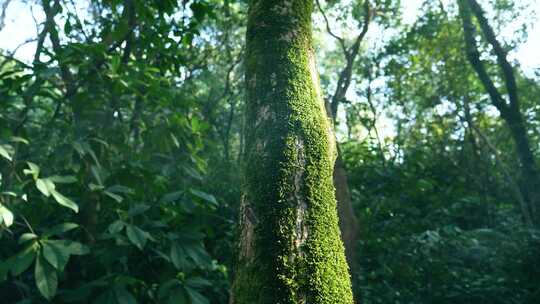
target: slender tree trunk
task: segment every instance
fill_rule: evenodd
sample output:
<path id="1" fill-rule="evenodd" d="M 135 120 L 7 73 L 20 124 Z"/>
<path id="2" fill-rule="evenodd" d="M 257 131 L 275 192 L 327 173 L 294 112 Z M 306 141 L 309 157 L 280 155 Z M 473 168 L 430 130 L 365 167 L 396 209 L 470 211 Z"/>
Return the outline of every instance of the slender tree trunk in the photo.
<path id="1" fill-rule="evenodd" d="M 353 209 L 350 190 L 349 190 L 347 173 L 341 156 L 341 152 L 338 148 L 338 155 L 335 162 L 333 178 L 338 209 L 339 225 L 341 233 L 341 237 L 344 244 L 347 262 L 352 272 L 357 268 L 358 264 L 356 250 L 356 242 L 358 238 L 359 224 Z"/>
<path id="2" fill-rule="evenodd" d="M 481 7 L 476 0 L 458 0 L 463 26 L 467 56 L 472 66 L 490 97 L 493 105 L 498 109 L 502 118 L 508 126 L 516 147 L 517 154 L 520 164 L 521 182 L 521 189 L 528 206 L 527 211 L 531 216 L 535 225 L 540 226 L 540 174 L 528 136 L 526 124 L 520 109 L 519 94 L 513 69 L 508 61 L 506 52 L 497 39 L 495 34 L 488 22 Z M 475 27 L 472 21 L 473 14 L 475 16 L 483 35 L 492 48 L 502 75 L 508 98 L 504 98 L 487 72 L 483 62 L 481 61 L 475 38 Z"/>
<path id="3" fill-rule="evenodd" d="M 339 231 L 332 175 L 336 155 L 335 142 L 332 126 L 327 117 L 321 93 L 312 45 L 311 24 L 312 0 L 251 0 L 248 15 L 246 70 L 247 91 L 245 161 L 245 184 L 241 205 L 239 246 L 235 277 L 232 290 L 231 303 L 241 304 L 282 303 L 336 304 L 353 302 L 349 275 Z"/>

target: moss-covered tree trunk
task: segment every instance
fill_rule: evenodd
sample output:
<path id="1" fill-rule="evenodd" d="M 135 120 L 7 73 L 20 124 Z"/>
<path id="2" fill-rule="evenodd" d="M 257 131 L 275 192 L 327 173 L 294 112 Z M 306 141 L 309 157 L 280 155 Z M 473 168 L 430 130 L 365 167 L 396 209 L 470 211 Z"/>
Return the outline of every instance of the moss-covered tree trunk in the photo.
<path id="1" fill-rule="evenodd" d="M 240 237 L 238 249 L 238 257 L 230 303 L 240 304 L 283 303 L 337 304 L 353 302 L 349 275 L 339 230 L 332 175 L 336 153 L 332 127 L 327 117 L 320 89 L 312 45 L 311 24 L 312 0 L 250 0 L 247 35 L 246 66 L 247 97 L 245 159 L 246 163 L 244 192 L 241 205 Z"/>

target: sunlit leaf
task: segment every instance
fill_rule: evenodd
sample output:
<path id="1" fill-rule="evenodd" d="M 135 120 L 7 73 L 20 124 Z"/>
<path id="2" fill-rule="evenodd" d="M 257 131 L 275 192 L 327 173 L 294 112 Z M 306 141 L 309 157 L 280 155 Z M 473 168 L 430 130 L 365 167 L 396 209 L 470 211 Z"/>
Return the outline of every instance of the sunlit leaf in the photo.
<path id="1" fill-rule="evenodd" d="M 51 193 L 56 201 L 61 205 L 68 208 L 73 210 L 76 213 L 78 213 L 79 209 L 78 205 L 74 202 L 61 194 L 55 190 L 54 189 Z"/>
<path id="2" fill-rule="evenodd" d="M 2 224 L 3 223 L 5 227 L 9 227 L 13 224 L 14 218 L 13 213 L 1 204 L 0 205 L 0 224 Z"/>
<path id="3" fill-rule="evenodd" d="M 5 145 L 0 145 L 0 156 L 1 156 L 10 161 L 12 161 L 13 149 L 10 145 L 7 145 L 3 144 Z"/>
<path id="4" fill-rule="evenodd" d="M 31 162 L 27 162 L 29 169 L 24 169 L 23 172 L 26 175 L 32 175 L 35 180 L 37 180 L 39 176 L 40 170 L 39 166 Z"/>

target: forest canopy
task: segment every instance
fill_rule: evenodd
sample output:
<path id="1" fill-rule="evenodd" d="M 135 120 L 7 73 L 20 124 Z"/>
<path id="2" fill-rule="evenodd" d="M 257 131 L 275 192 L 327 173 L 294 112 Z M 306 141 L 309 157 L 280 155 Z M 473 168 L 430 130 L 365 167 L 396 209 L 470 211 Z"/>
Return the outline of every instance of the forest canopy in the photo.
<path id="1" fill-rule="evenodd" d="M 184 303 L 283 304 L 392 303 L 540 303 L 540 25 L 538 0 L 134 0 L 0 0 L 0 303 Z"/>

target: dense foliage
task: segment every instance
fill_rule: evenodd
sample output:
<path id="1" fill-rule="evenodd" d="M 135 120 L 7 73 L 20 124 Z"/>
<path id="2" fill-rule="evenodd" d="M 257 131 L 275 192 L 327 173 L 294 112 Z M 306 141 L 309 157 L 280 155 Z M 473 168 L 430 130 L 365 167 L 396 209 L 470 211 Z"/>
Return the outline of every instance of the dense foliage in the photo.
<path id="1" fill-rule="evenodd" d="M 234 247 L 243 163 L 244 41 L 247 1 L 217 0 L 165 1 L 115 0 L 75 1 L 22 1 L 28 10 L 38 11 L 36 37 L 29 42 L 35 52 L 30 58 L 18 55 L 16 45 L 0 53 L 0 303 L 227 303 L 234 269 Z M 338 85 L 344 67 L 351 61 L 351 85 L 339 101 L 336 128 L 355 213 L 359 220 L 358 266 L 352 275 L 359 303 L 540 303 L 540 230 L 527 221 L 523 205 L 527 204 L 520 161 L 510 129 L 492 103 L 484 85 L 468 60 L 457 1 L 425 1 L 414 23 L 402 22 L 400 1 L 347 1 L 319 2 L 314 31 L 323 90 L 330 100 Z M 530 29 L 535 1 L 478 0 L 505 51 L 511 53 L 533 33 Z M 540 141 L 540 78 L 537 70 L 525 72 L 517 61 L 511 61 L 533 155 L 537 158 Z M 480 34 L 476 36 L 482 62 L 497 89 L 505 95 L 504 77 L 490 42 Z M 370 21 L 366 38 L 360 42 L 357 55 L 350 55 L 365 19 Z M 4 1 L 2 18 L 9 17 L 11 1 Z M 476 33 L 482 33 L 478 18 L 473 19 Z M 510 37 L 501 34 L 508 29 L 518 29 Z"/>

